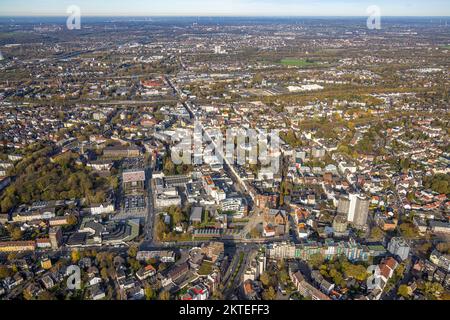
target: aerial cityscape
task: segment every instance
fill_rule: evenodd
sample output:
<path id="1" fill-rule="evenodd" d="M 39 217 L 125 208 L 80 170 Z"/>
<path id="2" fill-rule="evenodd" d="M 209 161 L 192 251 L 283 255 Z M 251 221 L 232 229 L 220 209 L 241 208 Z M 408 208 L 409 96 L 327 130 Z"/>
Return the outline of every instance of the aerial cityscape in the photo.
<path id="1" fill-rule="evenodd" d="M 217 15 L 198 11 L 203 1 L 170 15 L 170 3 L 156 6 L 159 11 L 123 13 L 121 6 L 108 9 L 85 1 L 64 2 L 53 11 L 47 10 L 57 1 L 46 1 L 35 11 L 25 11 L 26 1 L 0 3 L 0 300 L 226 300 L 230 301 L 313 300 L 450 300 L 450 16 L 440 1 L 429 1 L 428 7 L 404 15 L 390 10 L 386 1 L 361 2 L 361 8 L 345 17 L 345 12 L 287 16 L 286 11 L 295 6 L 281 0 L 280 11 L 268 16 L 273 1 L 260 1 L 262 10 L 251 14 L 249 1 L 241 0 L 234 9 L 217 5 Z M 325 8 L 345 1 L 316 1 Z"/>

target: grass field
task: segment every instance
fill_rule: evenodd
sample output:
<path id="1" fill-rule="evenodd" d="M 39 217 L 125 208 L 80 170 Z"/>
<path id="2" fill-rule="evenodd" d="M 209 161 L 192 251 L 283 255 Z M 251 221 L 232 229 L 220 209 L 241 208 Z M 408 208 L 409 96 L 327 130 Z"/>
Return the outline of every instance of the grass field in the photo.
<path id="1" fill-rule="evenodd" d="M 315 62 L 309 61 L 305 59 L 286 58 L 280 61 L 281 64 L 288 66 L 292 66 L 303 67 L 312 66 L 316 64 Z"/>

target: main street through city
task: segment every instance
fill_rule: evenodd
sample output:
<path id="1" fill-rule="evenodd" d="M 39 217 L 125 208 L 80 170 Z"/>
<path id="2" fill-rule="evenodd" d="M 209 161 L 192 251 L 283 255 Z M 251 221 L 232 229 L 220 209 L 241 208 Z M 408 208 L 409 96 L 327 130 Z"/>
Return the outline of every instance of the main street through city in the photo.
<path id="1" fill-rule="evenodd" d="M 155 226 L 155 215 L 154 200 L 152 184 L 153 165 L 152 164 L 152 158 L 151 154 L 147 161 L 146 170 L 146 188 L 147 204 L 146 202 L 147 210 L 147 216 L 143 230 L 144 240 L 145 243 L 152 244 L 154 240 Z"/>
<path id="2" fill-rule="evenodd" d="M 152 184 L 152 176 L 153 166 L 151 165 L 152 161 L 149 159 L 149 164 L 146 169 L 146 175 L 148 178 L 146 182 L 147 198 L 147 207 L 148 213 L 144 228 L 144 239 L 140 246 L 141 250 L 151 250 L 161 248 L 167 249 L 171 247 L 188 246 L 198 246 L 205 241 L 193 241 L 173 242 L 169 243 L 165 242 L 159 242 L 156 236 L 156 232 L 155 228 L 156 222 L 156 217 L 154 203 L 154 198 Z M 226 245 L 231 245 L 235 244 L 244 245 L 252 243 L 257 245 L 261 245 L 269 241 L 268 240 L 252 239 L 246 239 L 246 234 L 250 232 L 252 228 L 260 226 L 263 220 L 262 216 L 254 216 L 249 224 L 249 227 L 244 228 L 244 232 L 240 234 L 240 238 L 232 239 L 217 239 L 216 241 L 222 242 Z M 226 170 L 234 181 L 244 190 L 249 194 L 247 186 L 235 171 L 225 156 L 224 158 L 221 152 L 225 164 Z M 186 109 L 194 120 L 196 119 L 193 111 L 188 105 L 188 104 L 181 100 L 181 92 L 171 81 L 167 75 L 165 80 L 180 97 L 180 102 L 182 102 Z M 283 237 L 279 238 L 270 239 L 270 243 L 286 241 L 288 238 Z M 203 132 L 207 133 L 203 125 L 200 126 Z M 214 143 L 214 142 L 209 135 L 206 137 Z"/>

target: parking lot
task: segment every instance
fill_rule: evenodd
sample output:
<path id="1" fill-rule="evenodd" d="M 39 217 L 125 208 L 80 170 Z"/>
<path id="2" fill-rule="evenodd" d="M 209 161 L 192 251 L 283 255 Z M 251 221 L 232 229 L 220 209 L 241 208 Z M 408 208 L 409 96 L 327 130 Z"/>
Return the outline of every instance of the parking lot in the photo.
<path id="1" fill-rule="evenodd" d="M 124 199 L 124 209 L 125 213 L 129 213 L 138 212 L 145 210 L 146 207 L 145 198 L 142 194 L 138 196 L 126 196 Z"/>

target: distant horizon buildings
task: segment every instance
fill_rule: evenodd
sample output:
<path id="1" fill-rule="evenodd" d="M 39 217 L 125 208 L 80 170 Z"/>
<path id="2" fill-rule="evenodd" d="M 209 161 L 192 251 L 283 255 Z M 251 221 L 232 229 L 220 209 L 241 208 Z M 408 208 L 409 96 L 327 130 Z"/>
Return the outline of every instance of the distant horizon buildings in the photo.
<path id="1" fill-rule="evenodd" d="M 185 0 L 181 2 L 176 0 L 146 2 L 135 0 L 131 0 L 126 2 L 114 0 L 99 0 L 95 1 L 79 0 L 75 3 L 81 10 L 83 16 L 108 15 L 115 16 L 367 16 L 367 8 L 374 4 L 370 0 L 348 0 L 344 1 L 318 0 L 313 1 L 271 0 L 248 0 L 216 1 L 212 7 L 209 0 Z M 450 9 L 446 0 L 430 0 L 426 2 L 421 1 L 401 0 L 394 1 L 378 0 L 376 4 L 382 9 L 383 16 L 450 16 Z M 39 6 L 32 5 L 30 0 L 2 0 L 0 4 L 0 16 L 48 16 L 65 15 L 68 6 L 72 5 L 71 1 L 51 0 L 42 1 Z"/>
<path id="2" fill-rule="evenodd" d="M 226 50 L 222 49 L 223 48 L 219 45 L 216 45 L 214 48 L 214 53 L 217 54 L 226 54 L 227 52 Z"/>

